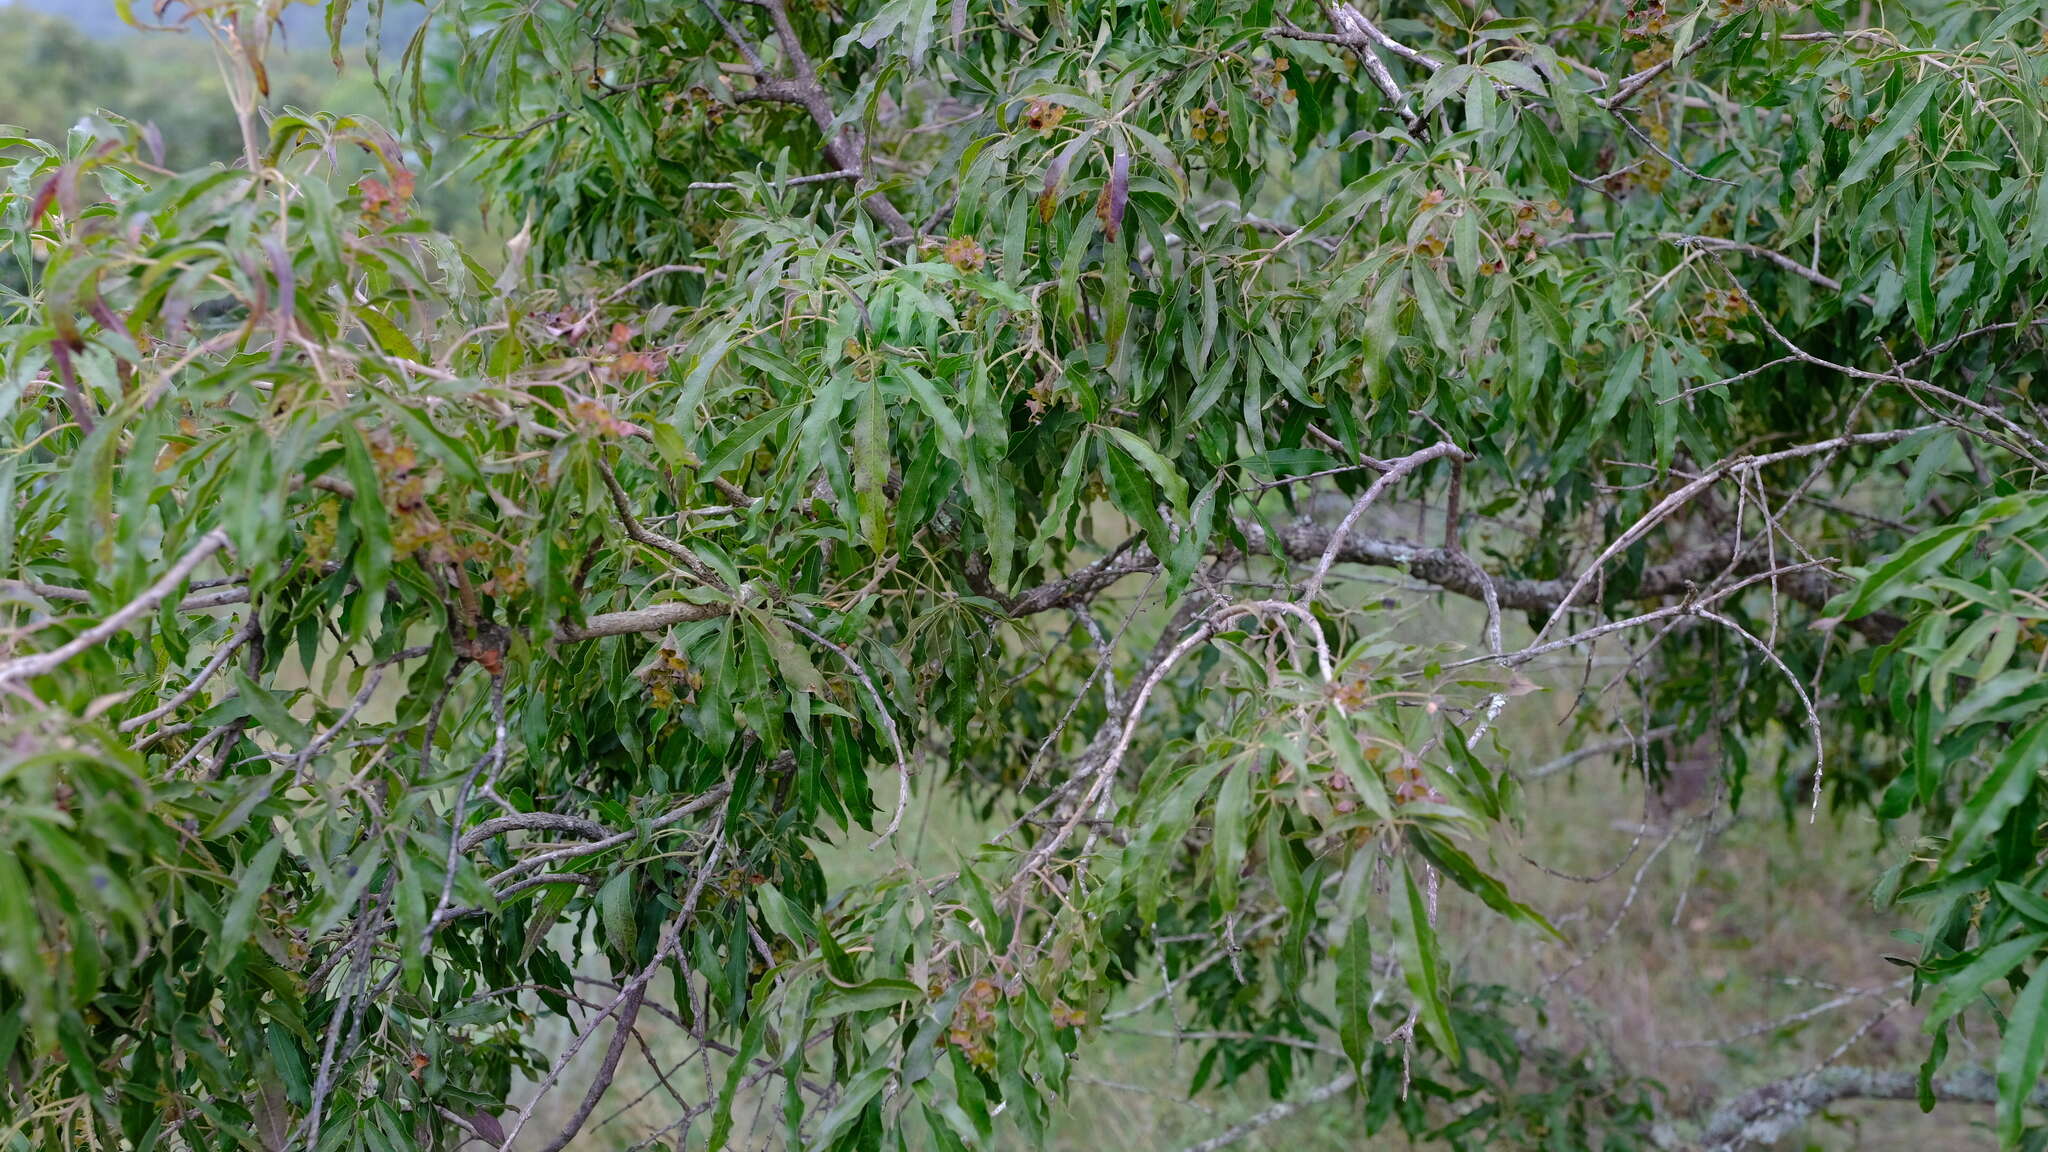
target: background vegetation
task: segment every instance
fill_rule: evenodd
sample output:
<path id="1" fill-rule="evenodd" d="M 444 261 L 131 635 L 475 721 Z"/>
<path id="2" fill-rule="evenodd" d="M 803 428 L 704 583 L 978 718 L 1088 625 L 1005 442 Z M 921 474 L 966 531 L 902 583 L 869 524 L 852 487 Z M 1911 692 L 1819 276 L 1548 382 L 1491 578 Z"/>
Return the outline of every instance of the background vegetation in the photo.
<path id="1" fill-rule="evenodd" d="M 2038 306 L 2048 248 L 2048 38 L 2035 5 L 1275 3 L 925 0 L 306 5 L 213 0 L 113 10 L 155 31 L 0 7 L 0 221 L 0 579 L 0 1140 L 12 1148 L 1189 1147 L 2042 1147 L 2048 1036 L 2048 781 L 2048 558 Z"/>

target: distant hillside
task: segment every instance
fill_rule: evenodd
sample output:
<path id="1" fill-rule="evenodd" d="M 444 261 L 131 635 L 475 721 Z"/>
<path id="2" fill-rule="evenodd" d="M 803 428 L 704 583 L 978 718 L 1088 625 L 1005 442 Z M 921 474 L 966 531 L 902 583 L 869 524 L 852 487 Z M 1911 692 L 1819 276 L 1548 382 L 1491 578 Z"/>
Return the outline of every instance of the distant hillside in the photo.
<path id="1" fill-rule="evenodd" d="M 130 29 L 124 24 L 111 0 L 103 3 L 98 0 L 0 0 L 0 7 L 17 6 L 50 15 L 66 18 L 84 32 L 98 40 L 127 33 Z"/>
<path id="2" fill-rule="evenodd" d="M 20 126 L 32 138 L 60 141 L 84 117 L 101 110 L 155 125 L 174 168 L 234 159 L 243 152 L 240 131 L 219 76 L 212 47 L 203 33 L 137 32 L 121 24 L 111 0 L 0 0 L 0 122 Z M 269 92 L 265 104 L 271 111 L 291 107 L 382 116 L 388 107 L 365 67 L 334 68 L 317 7 L 295 6 L 282 46 L 274 44 L 268 62 Z M 420 8 L 410 4 L 391 4 L 417 30 Z M 134 0 L 144 11 L 150 0 Z"/>
<path id="3" fill-rule="evenodd" d="M 94 39 L 110 39 L 133 34 L 135 30 L 122 21 L 113 0 L 0 0 L 0 7 L 16 6 L 66 19 Z M 283 12 L 282 21 L 288 42 L 297 48 L 317 47 L 327 40 L 324 4 L 292 4 Z M 382 40 L 387 44 L 403 44 L 424 17 L 424 7 L 402 2 L 387 5 Z M 350 17 L 349 41 L 360 40 L 367 24 L 367 3 L 355 5 Z M 148 12 L 149 0 L 136 0 L 137 14 Z"/>

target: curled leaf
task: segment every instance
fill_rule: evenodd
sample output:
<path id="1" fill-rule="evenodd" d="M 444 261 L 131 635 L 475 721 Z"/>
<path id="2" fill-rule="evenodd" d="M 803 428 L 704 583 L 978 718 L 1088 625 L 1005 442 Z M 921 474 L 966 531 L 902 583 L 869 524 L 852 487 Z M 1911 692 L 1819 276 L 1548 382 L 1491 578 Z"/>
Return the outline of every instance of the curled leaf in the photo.
<path id="1" fill-rule="evenodd" d="M 1043 186 L 1038 202 L 1038 211 L 1042 223 L 1049 223 L 1072 164 L 1081 149 L 1093 136 L 1093 132 L 1086 132 L 1077 137 L 1053 159 L 1046 169 Z"/>
<path id="2" fill-rule="evenodd" d="M 31 204 L 28 216 L 28 224 L 32 226 L 37 223 L 53 204 L 57 196 L 59 174 L 52 174 L 39 188 Z"/>
<path id="3" fill-rule="evenodd" d="M 1112 242 L 1116 240 L 1128 201 L 1129 177 L 1129 153 L 1120 145 L 1114 153 L 1110 178 L 1104 187 L 1098 200 L 1096 211 L 1103 227 L 1105 238 Z"/>
<path id="4" fill-rule="evenodd" d="M 1057 193 L 1063 179 L 1070 149 L 1058 153 L 1045 169 L 1043 187 L 1037 203 L 1039 217 L 1042 223 L 1049 223 L 1056 203 Z"/>

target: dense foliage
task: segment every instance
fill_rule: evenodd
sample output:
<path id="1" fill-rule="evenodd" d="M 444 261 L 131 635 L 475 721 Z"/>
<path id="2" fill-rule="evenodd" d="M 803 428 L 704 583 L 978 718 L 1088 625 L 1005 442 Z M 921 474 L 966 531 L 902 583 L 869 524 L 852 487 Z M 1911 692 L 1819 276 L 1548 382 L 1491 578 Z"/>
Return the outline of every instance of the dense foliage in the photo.
<path id="1" fill-rule="evenodd" d="M 1042 1127 L 1101 1028 L 1160 973 L 1205 1085 L 1253 1078 L 1278 1096 L 1359 1097 L 1361 1124 L 1469 1147 L 1646 1147 L 1668 1138 L 1652 1089 L 1546 1044 L 1539 991 L 1462 984 L 1444 961 L 1438 906 L 1463 891 L 1533 933 L 1561 933 L 1493 877 L 1495 833 L 1520 821 L 1527 757 L 1497 734 L 1524 701 L 1572 696 L 1574 744 L 1656 769 L 1679 741 L 1719 741 L 1735 803 L 1781 805 L 1796 822 L 1873 809 L 1903 832 L 1876 898 L 1925 912 L 1904 964 L 1934 1006 L 1923 1102 L 1942 1096 L 1950 1035 L 1967 1019 L 1992 1043 L 2001 1139 L 2021 1144 L 2048 1050 L 2048 871 L 2040 834 L 2048 757 L 2048 483 L 2038 313 L 2048 252 L 2048 52 L 2036 4 L 1498 4 L 1059 0 L 452 0 L 362 62 L 394 98 L 390 129 L 353 115 L 263 111 L 276 0 L 198 0 L 132 16 L 212 38 L 233 107 L 237 162 L 168 170 L 153 129 L 108 118 L 52 144 L 2 132 L 0 553 L 8 657 L 0 666 L 0 1143 L 25 1148 L 566 1148 L 593 1119 L 642 1017 L 671 1019 L 705 1067 L 654 1144 L 959 1148 Z M 469 166 L 518 233 L 497 252 L 469 253 L 417 217 L 421 152 L 479 115 Z M 965 795 L 995 831 L 938 873 L 902 853 L 912 791 Z M 901 862 L 875 883 L 832 888 L 815 851 L 850 834 Z M 539 1107 L 586 1048 L 597 1074 L 543 1121 Z M 773 1089 L 782 1124 L 735 1121 L 735 1098 Z M 543 1016 L 573 1020 L 567 1044 L 541 1045 Z"/>

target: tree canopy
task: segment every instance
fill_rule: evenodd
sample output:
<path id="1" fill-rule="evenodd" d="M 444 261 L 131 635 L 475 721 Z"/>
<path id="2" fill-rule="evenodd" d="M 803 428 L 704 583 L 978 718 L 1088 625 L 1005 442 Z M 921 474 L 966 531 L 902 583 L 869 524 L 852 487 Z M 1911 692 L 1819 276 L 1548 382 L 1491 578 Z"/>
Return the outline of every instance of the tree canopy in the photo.
<path id="1" fill-rule="evenodd" d="M 1654 778 L 1682 744 L 1710 743 L 1731 805 L 1778 807 L 1788 825 L 1874 816 L 1892 835 L 1867 875 L 1873 899 L 1916 924 L 1895 960 L 1929 1010 L 1925 1066 L 1890 1080 L 1830 1072 L 1693 1119 L 1681 1146 L 1732 1148 L 1771 1139 L 1841 1095 L 1994 1101 L 2001 1144 L 2035 1148 L 2048 1030 L 2048 783 L 2048 448 L 2039 306 L 2048 290 L 2048 46 L 2038 4 L 1428 0 L 1379 6 L 1268 0 L 443 0 L 403 39 L 378 32 L 403 6 L 328 4 L 335 62 L 372 75 L 391 101 L 385 121 L 267 103 L 283 0 L 174 0 L 123 14 L 211 40 L 233 110 L 237 161 L 176 170 L 155 126 L 106 114 L 49 143 L 1 128 L 0 442 L 0 1143 L 12 1148 L 566 1149 L 594 1123 L 641 1019 L 666 1018 L 704 1066 L 647 1147 L 966 1148 L 1041 1130 L 1108 1023 L 1164 1001 L 1200 1051 L 1196 1085 L 1251 1080 L 1285 1102 L 1202 1146 L 1208 1152 L 1307 1102 L 1355 1098 L 1361 1128 L 1469 1147 L 1673 1147 L 1651 1089 L 1546 1042 L 1541 990 L 1462 981 L 1438 932 L 1442 902 L 1471 899 L 1530 933 L 1600 945 L 1509 890 L 1496 863 L 1549 763 L 1504 734 L 1519 711 L 1567 700 L 1567 761 Z M 508 238 L 470 251 L 418 215 L 428 154 L 456 143 Z M 937 865 L 907 852 L 909 798 L 943 791 L 975 805 L 992 830 Z M 889 866 L 872 882 L 833 884 L 817 852 L 849 837 Z M 741 1095 L 779 1103 L 769 1122 L 734 1116 Z"/>

